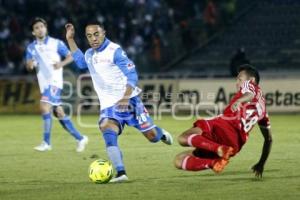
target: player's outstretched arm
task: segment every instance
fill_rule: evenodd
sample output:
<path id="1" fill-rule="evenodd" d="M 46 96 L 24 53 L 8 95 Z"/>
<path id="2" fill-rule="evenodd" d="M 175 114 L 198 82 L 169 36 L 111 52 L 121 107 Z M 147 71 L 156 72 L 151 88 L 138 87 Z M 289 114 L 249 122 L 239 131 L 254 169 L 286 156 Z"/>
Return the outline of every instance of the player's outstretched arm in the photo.
<path id="1" fill-rule="evenodd" d="M 63 61 L 59 62 L 54 64 L 54 68 L 57 69 L 63 68 L 65 66 L 71 63 L 72 61 L 73 63 L 73 58 L 71 54 L 68 54 Z"/>
<path id="2" fill-rule="evenodd" d="M 75 34 L 75 29 L 73 25 L 74 24 L 69 23 L 65 25 L 66 31 L 66 39 L 68 43 L 70 49 L 72 53 L 76 51 L 78 48 L 77 44 L 76 43 L 74 38 Z"/>
<path id="3" fill-rule="evenodd" d="M 84 56 L 82 52 L 78 47 L 76 43 L 74 38 L 75 34 L 75 29 L 73 25 L 74 24 L 69 23 L 65 25 L 66 31 L 66 39 L 73 57 L 74 61 L 76 64 L 78 68 L 83 69 L 87 68 L 87 64 L 85 61 L 85 60 Z"/>
<path id="4" fill-rule="evenodd" d="M 260 159 L 252 168 L 253 172 L 254 172 L 256 177 L 261 178 L 264 170 L 264 166 L 270 153 L 272 144 L 272 136 L 271 131 L 269 127 L 260 126 L 260 129 L 262 134 L 264 138 L 264 142 L 262 152 Z"/>
<path id="5" fill-rule="evenodd" d="M 247 92 L 244 94 L 232 104 L 231 109 L 234 112 L 238 110 L 241 104 L 242 103 L 246 102 L 250 102 L 254 97 L 254 94 L 249 92 Z"/>

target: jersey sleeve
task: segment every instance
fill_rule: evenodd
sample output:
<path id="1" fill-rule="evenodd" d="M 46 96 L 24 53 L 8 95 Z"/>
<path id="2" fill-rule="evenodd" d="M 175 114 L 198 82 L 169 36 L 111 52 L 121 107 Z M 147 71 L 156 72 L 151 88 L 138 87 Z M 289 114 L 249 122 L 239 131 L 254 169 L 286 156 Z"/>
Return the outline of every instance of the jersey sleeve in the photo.
<path id="1" fill-rule="evenodd" d="M 114 64 L 116 64 L 124 74 L 127 78 L 127 84 L 134 88 L 135 87 L 136 87 L 138 80 L 138 78 L 134 63 L 129 59 L 124 51 L 120 48 L 119 48 L 115 51 L 114 56 Z"/>
<path id="2" fill-rule="evenodd" d="M 241 89 L 242 94 L 248 93 L 252 93 L 254 95 L 256 94 L 255 87 L 255 85 L 249 80 L 247 81 L 246 81 L 242 84 Z"/>
<path id="3" fill-rule="evenodd" d="M 263 115 L 263 119 L 262 117 L 258 122 L 258 125 L 261 127 L 270 128 L 271 126 L 269 117 L 267 111 L 264 116 Z"/>
<path id="4" fill-rule="evenodd" d="M 80 69 L 86 69 L 88 68 L 87 64 L 85 60 L 85 56 L 84 55 L 80 49 L 77 49 L 76 51 L 72 53 L 72 55 L 73 59 L 76 64 L 76 66 Z"/>
<path id="5" fill-rule="evenodd" d="M 31 50 L 30 46 L 27 46 L 25 53 L 25 59 L 26 61 L 31 60 L 33 59 L 32 48 Z"/>
<path id="6" fill-rule="evenodd" d="M 69 50 L 63 41 L 59 40 L 58 42 L 58 46 L 57 49 L 58 47 L 57 51 L 60 56 L 65 57 L 69 54 L 70 54 L 70 51 Z"/>

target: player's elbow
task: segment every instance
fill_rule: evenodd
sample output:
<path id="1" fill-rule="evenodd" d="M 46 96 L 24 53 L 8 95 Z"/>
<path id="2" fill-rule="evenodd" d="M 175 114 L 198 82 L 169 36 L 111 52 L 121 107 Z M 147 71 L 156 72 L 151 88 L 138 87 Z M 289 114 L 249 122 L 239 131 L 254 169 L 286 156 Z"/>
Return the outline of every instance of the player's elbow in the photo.
<path id="1" fill-rule="evenodd" d="M 87 68 L 87 64 L 85 60 L 85 58 L 83 54 L 80 49 L 77 49 L 76 51 L 72 53 L 72 58 L 75 63 L 77 67 L 77 68 L 81 69 L 85 69 Z"/>
<path id="2" fill-rule="evenodd" d="M 73 60 L 74 60 L 72 55 L 70 54 L 68 54 L 65 59 L 67 59 L 65 60 L 69 63 L 73 62 Z"/>
<path id="3" fill-rule="evenodd" d="M 84 64 L 79 64 L 81 65 L 77 65 L 79 69 L 83 69 L 82 70 L 87 68 L 88 67 Z"/>
<path id="4" fill-rule="evenodd" d="M 269 134 L 263 139 L 265 139 L 265 143 L 272 144 L 273 143 L 273 139 L 271 134 Z"/>
<path id="5" fill-rule="evenodd" d="M 138 82 L 138 80 L 137 75 L 135 76 L 130 76 L 127 81 L 127 84 L 131 86 L 133 88 L 135 88 Z"/>
<path id="6" fill-rule="evenodd" d="M 86 63 L 84 61 L 76 59 L 77 58 L 73 58 L 77 68 L 82 69 L 86 69 L 87 67 Z"/>
<path id="7" fill-rule="evenodd" d="M 271 144 L 272 142 L 273 144 L 273 140 L 272 136 L 270 136 L 267 138 L 267 142 Z"/>

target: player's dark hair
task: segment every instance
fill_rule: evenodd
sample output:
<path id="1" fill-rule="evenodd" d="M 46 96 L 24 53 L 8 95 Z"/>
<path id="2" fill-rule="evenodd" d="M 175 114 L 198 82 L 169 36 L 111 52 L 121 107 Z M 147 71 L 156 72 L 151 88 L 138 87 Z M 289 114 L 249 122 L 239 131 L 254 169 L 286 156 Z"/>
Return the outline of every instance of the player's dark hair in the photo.
<path id="1" fill-rule="evenodd" d="M 40 22 L 43 23 L 47 28 L 47 23 L 45 19 L 44 21 L 44 19 L 39 17 L 35 17 L 35 18 L 31 20 L 30 27 L 33 31 L 33 27 L 36 23 Z"/>
<path id="2" fill-rule="evenodd" d="M 256 84 L 259 84 L 260 80 L 260 76 L 258 70 L 256 68 L 249 64 L 244 64 L 240 66 L 238 70 L 238 72 L 245 71 L 248 76 L 256 78 L 255 79 Z"/>
<path id="3" fill-rule="evenodd" d="M 97 25 L 101 27 L 101 29 L 105 30 L 104 25 L 98 21 L 96 20 L 92 20 L 94 21 L 88 21 L 90 22 L 86 23 L 86 27 L 90 25 Z"/>

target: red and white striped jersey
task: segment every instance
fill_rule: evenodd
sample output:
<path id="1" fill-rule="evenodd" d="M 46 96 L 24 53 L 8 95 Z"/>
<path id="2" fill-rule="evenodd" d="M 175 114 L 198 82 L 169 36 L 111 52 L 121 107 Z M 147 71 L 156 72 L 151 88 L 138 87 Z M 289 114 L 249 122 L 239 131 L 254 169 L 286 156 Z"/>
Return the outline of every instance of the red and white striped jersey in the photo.
<path id="1" fill-rule="evenodd" d="M 247 140 L 248 134 L 257 122 L 261 126 L 269 128 L 270 126 L 270 121 L 266 110 L 265 99 L 263 95 L 262 91 L 259 86 L 252 81 L 248 80 L 243 83 L 239 90 L 232 99 L 229 104 L 225 109 L 222 117 L 229 121 L 235 128 L 239 130 L 239 132 L 244 140 Z M 243 96 L 246 93 L 252 93 L 255 97 L 249 102 L 242 103 L 238 110 L 234 112 L 230 109 L 235 101 Z"/>

